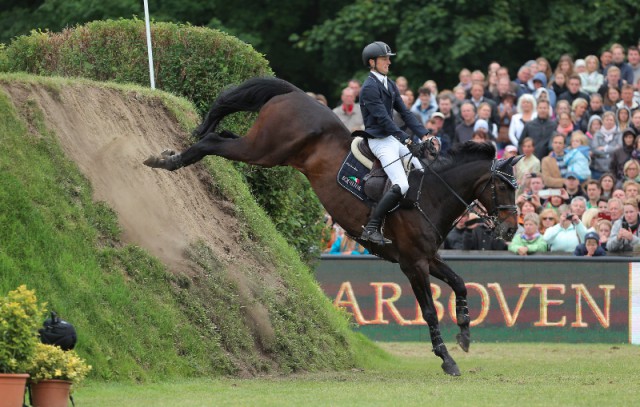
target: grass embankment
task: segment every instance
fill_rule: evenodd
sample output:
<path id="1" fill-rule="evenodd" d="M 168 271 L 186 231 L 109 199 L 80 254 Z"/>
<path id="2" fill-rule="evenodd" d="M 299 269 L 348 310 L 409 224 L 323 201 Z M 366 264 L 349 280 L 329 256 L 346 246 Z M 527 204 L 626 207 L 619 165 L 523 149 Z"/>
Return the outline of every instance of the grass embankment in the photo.
<path id="1" fill-rule="evenodd" d="M 6 292 L 22 284 L 35 289 L 39 298 L 76 325 L 79 333 L 79 353 L 93 365 L 93 380 L 152 381 L 173 378 L 246 373 L 307 371 L 341 369 L 353 366 L 372 345 L 350 332 L 346 319 L 333 309 L 296 253 L 278 233 L 251 196 L 239 173 L 226 160 L 211 158 L 208 162 L 217 191 L 232 203 L 242 229 L 243 242 L 235 243 L 254 255 L 259 254 L 284 284 L 281 288 L 262 287 L 252 300 L 263 304 L 274 331 L 273 342 L 268 345 L 256 343 L 238 302 L 238 287 L 227 275 L 225 263 L 216 258 L 207 247 L 192 246 L 189 254 L 200 271 L 197 282 L 186 276 L 169 274 L 161 263 L 139 247 L 122 243 L 116 214 L 106 204 L 92 201 L 92 187 L 76 166 L 65 157 L 37 104 L 29 100 L 16 111 L 8 96 L 0 91 L 0 273 L 0 292 Z M 195 110 L 188 102 L 165 93 L 128 85 L 102 84 L 88 81 L 15 75 L 0 75 L 0 83 L 20 82 L 43 88 L 54 96 L 65 86 L 107 87 L 138 98 L 166 106 L 186 131 L 194 127 Z"/>
<path id="2" fill-rule="evenodd" d="M 433 356 L 425 343 L 383 343 L 383 347 L 393 353 L 393 357 L 367 364 L 365 368 L 342 372 L 301 374 L 290 377 L 274 377 L 245 380 L 236 379 L 196 380 L 140 386 L 126 385 L 90 384 L 76 396 L 78 403 L 94 406 L 132 405 L 141 406 L 357 406 L 472 406 L 476 407 L 517 406 L 629 406 L 638 404 L 637 365 L 629 362 L 640 358 L 640 348 L 631 345 L 555 344 L 474 344 L 470 353 L 466 354 L 452 347 L 452 354 L 457 360 L 462 372 L 462 377 L 445 377 L 439 366 L 439 359 Z"/>

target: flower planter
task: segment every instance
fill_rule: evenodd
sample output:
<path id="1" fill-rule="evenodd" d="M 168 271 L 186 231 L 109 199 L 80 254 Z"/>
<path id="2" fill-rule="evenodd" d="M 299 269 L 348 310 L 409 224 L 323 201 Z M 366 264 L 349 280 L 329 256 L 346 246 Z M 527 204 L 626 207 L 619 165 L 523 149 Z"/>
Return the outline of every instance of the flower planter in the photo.
<path id="1" fill-rule="evenodd" d="M 0 376 L 0 396 L 0 407 L 22 407 L 24 398 L 26 382 L 30 375 L 26 374 L 16 374 L 2 373 Z"/>
<path id="2" fill-rule="evenodd" d="M 71 381 L 52 379 L 54 380 L 45 380 L 31 384 L 31 389 L 32 407 L 67 407 L 68 405 L 70 391 Z"/>

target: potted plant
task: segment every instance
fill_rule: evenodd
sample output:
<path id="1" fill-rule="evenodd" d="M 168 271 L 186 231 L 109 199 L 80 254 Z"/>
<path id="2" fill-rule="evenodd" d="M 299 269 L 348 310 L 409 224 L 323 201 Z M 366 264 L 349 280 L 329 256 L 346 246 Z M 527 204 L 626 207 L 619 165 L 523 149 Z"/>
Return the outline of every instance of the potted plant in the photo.
<path id="1" fill-rule="evenodd" d="M 72 384 L 78 384 L 84 379 L 92 368 L 72 350 L 65 351 L 55 345 L 38 344 L 35 353 L 28 370 L 30 375 L 32 404 L 35 407 L 67 407 Z"/>
<path id="2" fill-rule="evenodd" d="M 34 354 L 36 346 L 39 342 L 38 335 L 38 326 L 44 313 L 44 305 L 38 304 L 35 292 L 23 285 L 0 298 L 0 395 L 0 407 L 17 407 L 22 406 L 26 381 L 28 377 L 27 366 Z"/>

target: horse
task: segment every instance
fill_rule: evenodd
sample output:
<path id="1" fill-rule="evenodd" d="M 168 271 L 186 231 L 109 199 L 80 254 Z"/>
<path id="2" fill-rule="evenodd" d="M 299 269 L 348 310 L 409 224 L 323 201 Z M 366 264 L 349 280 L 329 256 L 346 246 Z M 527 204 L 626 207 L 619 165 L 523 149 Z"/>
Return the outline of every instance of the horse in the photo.
<path id="1" fill-rule="evenodd" d="M 338 184 L 336 178 L 340 167 L 350 150 L 352 138 L 349 131 L 332 111 L 290 83 L 276 78 L 253 78 L 221 93 L 202 122 L 192 133 L 199 140 L 178 154 L 169 149 L 144 161 L 146 166 L 173 171 L 195 163 L 209 155 L 217 155 L 227 159 L 265 167 L 291 166 L 305 175 L 324 208 L 349 235 L 358 238 L 370 215 L 371 207 Z M 490 144 L 470 141 L 427 164 L 421 182 L 424 191 L 414 205 L 406 209 L 398 208 L 387 215 L 384 224 L 384 233 L 393 243 L 374 247 L 369 241 L 359 243 L 381 258 L 398 264 L 408 279 L 430 332 L 433 353 L 442 359 L 442 369 L 447 374 L 459 377 L 460 371 L 442 339 L 430 286 L 430 276 L 440 279 L 451 287 L 456 296 L 456 317 L 460 332 L 455 336 L 459 346 L 468 353 L 471 340 L 469 328 L 470 321 L 464 280 L 446 265 L 438 253 L 438 248 L 454 222 L 465 211 L 476 211 L 471 202 L 478 200 L 487 211 L 479 213 L 497 236 L 511 239 L 517 228 L 515 197 L 516 184 L 512 167 L 518 159 L 495 160 L 495 148 Z M 217 127 L 225 116 L 241 111 L 258 112 L 256 120 L 244 137 L 227 130 L 218 131 Z"/>

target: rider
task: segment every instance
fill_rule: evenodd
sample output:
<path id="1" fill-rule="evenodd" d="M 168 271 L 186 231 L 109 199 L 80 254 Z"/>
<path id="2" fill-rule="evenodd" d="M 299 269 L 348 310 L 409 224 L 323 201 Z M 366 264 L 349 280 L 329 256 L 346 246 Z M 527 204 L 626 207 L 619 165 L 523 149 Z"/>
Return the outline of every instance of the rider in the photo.
<path id="1" fill-rule="evenodd" d="M 389 57 L 395 55 L 386 43 L 378 41 L 366 46 L 362 53 L 363 62 L 370 70 L 370 74 L 363 84 L 360 94 L 360 104 L 366 131 L 369 135 L 368 142 L 372 151 L 381 163 L 392 184 L 391 188 L 380 200 L 374 209 L 360 239 L 380 245 L 392 243 L 381 232 L 382 221 L 387 213 L 397 205 L 409 187 L 408 180 L 400 158 L 412 153 L 414 156 L 411 161 L 415 169 L 424 169 L 417 157 L 421 156 L 425 146 L 418 142 L 412 144 L 412 138 L 394 123 L 393 116 L 394 109 L 400 113 L 401 117 L 414 134 L 421 138 L 428 136 L 429 132 L 406 107 L 401 98 L 397 87 L 393 81 L 388 80 L 387 76 L 391 62 Z M 430 149 L 435 138 L 429 137 L 426 142 Z"/>

